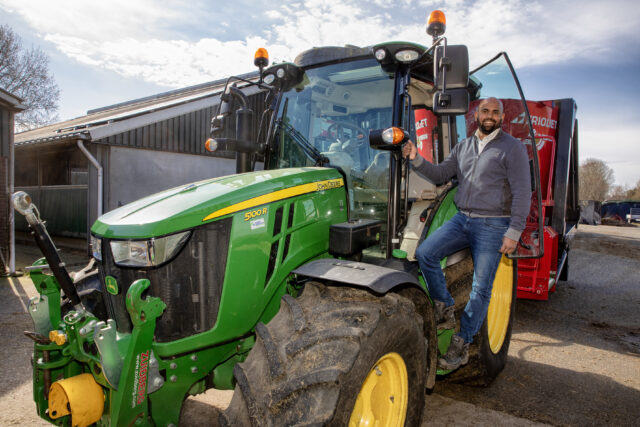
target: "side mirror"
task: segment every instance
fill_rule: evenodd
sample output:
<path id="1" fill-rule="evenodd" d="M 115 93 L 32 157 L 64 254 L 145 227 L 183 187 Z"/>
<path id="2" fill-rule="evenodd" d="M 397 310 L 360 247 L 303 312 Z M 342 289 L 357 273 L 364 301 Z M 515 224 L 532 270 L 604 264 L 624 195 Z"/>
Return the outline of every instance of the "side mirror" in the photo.
<path id="1" fill-rule="evenodd" d="M 442 115 L 453 115 L 466 114 L 469 109 L 469 92 L 465 89 L 450 89 L 445 92 L 439 91 L 434 94 L 432 107 L 435 114 Z"/>
<path id="2" fill-rule="evenodd" d="M 443 90 L 461 88 L 467 88 L 469 79 L 469 61 L 468 50 L 465 45 L 451 45 L 447 46 L 437 46 L 434 53 L 434 66 L 435 86 L 437 90 Z"/>
<path id="3" fill-rule="evenodd" d="M 231 120 L 231 112 L 233 111 L 232 100 L 228 92 L 221 94 L 218 114 L 211 119 L 210 136 L 214 138 L 219 138 L 223 137 L 225 128 L 228 128 Z"/>
<path id="4" fill-rule="evenodd" d="M 469 95 L 467 88 L 469 81 L 469 60 L 467 47 L 463 45 L 453 45 L 449 46 L 437 46 L 434 53 L 434 77 L 436 92 L 433 99 L 433 110 L 435 114 L 446 114 L 450 115 L 463 114 L 467 113 L 469 108 Z"/>

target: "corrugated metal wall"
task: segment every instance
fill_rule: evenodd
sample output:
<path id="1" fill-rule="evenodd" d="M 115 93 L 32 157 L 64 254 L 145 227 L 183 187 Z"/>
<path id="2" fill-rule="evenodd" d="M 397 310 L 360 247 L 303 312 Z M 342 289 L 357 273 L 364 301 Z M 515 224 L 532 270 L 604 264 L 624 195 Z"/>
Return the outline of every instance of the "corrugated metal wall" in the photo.
<path id="1" fill-rule="evenodd" d="M 16 191 L 22 190 L 28 192 L 41 215 L 42 219 L 46 221 L 47 230 L 51 235 L 82 238 L 87 238 L 87 185 L 81 186 L 22 187 L 16 187 Z M 17 231 L 30 231 L 25 219 L 22 215 L 15 215 L 15 227 Z"/>
<path id="2" fill-rule="evenodd" d="M 211 119 L 217 110 L 217 103 L 209 107 L 168 119 L 160 121 L 92 142 L 120 146 L 193 154 L 207 154 L 203 144 L 209 137 Z M 249 96 L 249 106 L 254 112 L 254 135 L 258 134 L 257 130 L 264 106 L 264 92 Z M 230 158 L 236 156 L 232 153 L 220 152 L 213 155 Z M 235 125 L 232 120 L 231 127 Z"/>

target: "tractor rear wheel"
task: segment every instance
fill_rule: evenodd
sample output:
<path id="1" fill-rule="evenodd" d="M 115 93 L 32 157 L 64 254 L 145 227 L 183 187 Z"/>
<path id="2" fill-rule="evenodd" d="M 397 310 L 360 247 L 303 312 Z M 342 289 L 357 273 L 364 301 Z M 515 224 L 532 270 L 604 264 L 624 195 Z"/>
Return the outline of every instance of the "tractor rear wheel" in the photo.
<path id="1" fill-rule="evenodd" d="M 517 264 L 503 255 L 494 280 L 491 299 L 486 318 L 469 349 L 469 363 L 447 376 L 449 380 L 468 384 L 485 386 L 490 384 L 506 365 L 507 357 L 515 315 L 515 309 L 517 285 Z M 473 275 L 471 270 L 471 274 L 464 275 L 465 280 L 458 282 L 455 287 L 455 291 L 450 289 L 456 301 L 456 309 L 458 320 L 466 304 L 471 288 Z"/>
<path id="2" fill-rule="evenodd" d="M 231 403 L 221 416 L 221 425 L 264 426 L 313 425 L 356 426 L 360 425 L 411 426 L 419 424 L 424 404 L 427 346 L 423 331 L 423 321 L 410 300 L 394 293 L 378 296 L 365 290 L 346 287 L 331 287 L 315 282 L 306 284 L 303 294 L 297 299 L 287 295 L 283 297 L 279 313 L 266 325 L 261 323 L 256 326 L 257 340 L 246 361 L 236 366 L 234 372 L 237 383 Z"/>

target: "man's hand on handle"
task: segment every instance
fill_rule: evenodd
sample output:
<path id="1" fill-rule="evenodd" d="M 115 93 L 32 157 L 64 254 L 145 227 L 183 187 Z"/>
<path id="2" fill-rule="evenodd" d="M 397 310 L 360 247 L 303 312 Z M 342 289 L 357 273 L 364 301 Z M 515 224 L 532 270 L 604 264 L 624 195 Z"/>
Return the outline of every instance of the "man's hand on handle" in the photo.
<path id="1" fill-rule="evenodd" d="M 417 152 L 416 146 L 414 145 L 412 141 L 407 141 L 404 145 L 402 149 L 403 157 L 409 157 L 409 160 L 413 160 L 416 158 Z"/>
<path id="2" fill-rule="evenodd" d="M 517 245 L 518 242 L 507 237 L 503 237 L 503 242 L 499 252 L 503 254 L 510 254 L 514 252 L 515 252 Z"/>

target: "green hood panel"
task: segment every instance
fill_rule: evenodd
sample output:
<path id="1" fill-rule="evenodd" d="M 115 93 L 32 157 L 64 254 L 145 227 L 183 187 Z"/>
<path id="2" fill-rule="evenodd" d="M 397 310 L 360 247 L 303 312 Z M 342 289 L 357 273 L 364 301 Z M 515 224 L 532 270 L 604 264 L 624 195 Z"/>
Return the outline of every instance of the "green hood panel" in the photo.
<path id="1" fill-rule="evenodd" d="M 344 186 L 342 176 L 336 169 L 313 167 L 260 171 L 221 177 L 198 182 L 164 191 L 141 199 L 116 209 L 101 216 L 92 226 L 91 233 L 108 238 L 141 239 L 170 234 L 194 227 L 219 218 L 264 204 L 305 193 L 328 190 Z"/>

